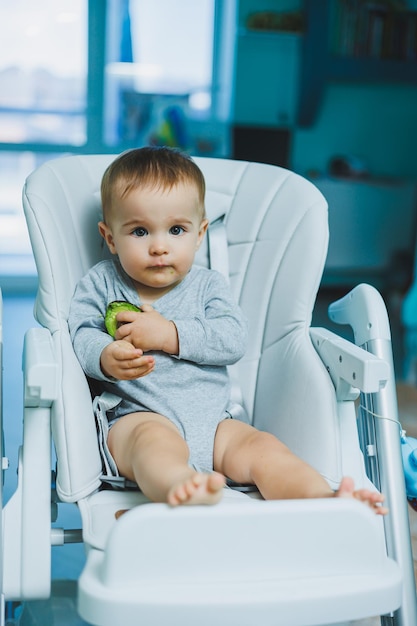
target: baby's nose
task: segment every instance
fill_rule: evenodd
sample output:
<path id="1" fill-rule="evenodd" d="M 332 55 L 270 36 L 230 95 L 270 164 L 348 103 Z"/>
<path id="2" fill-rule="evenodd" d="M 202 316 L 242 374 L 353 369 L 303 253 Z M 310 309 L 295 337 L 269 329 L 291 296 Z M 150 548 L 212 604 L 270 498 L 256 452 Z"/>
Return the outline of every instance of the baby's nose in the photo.
<path id="1" fill-rule="evenodd" d="M 150 253 L 153 255 L 159 255 L 164 254 L 168 251 L 166 239 L 162 237 L 157 237 L 159 238 L 154 238 L 151 243 L 150 249 Z"/>

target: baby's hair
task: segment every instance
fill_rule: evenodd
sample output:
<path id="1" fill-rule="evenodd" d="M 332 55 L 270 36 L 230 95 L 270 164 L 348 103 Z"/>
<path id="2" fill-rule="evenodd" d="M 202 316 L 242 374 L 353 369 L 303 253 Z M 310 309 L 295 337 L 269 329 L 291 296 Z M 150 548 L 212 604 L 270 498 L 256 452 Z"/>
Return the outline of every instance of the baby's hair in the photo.
<path id="1" fill-rule="evenodd" d="M 125 198 L 132 190 L 142 187 L 151 187 L 169 189 L 180 183 L 188 183 L 194 185 L 197 189 L 199 205 L 201 212 L 201 218 L 205 217 L 204 199 L 205 195 L 205 182 L 203 174 L 191 157 L 176 149 L 165 147 L 144 147 L 127 151 L 118 156 L 107 168 L 103 176 L 101 186 L 101 196 L 103 211 L 103 218 L 106 222 L 116 198 Z"/>

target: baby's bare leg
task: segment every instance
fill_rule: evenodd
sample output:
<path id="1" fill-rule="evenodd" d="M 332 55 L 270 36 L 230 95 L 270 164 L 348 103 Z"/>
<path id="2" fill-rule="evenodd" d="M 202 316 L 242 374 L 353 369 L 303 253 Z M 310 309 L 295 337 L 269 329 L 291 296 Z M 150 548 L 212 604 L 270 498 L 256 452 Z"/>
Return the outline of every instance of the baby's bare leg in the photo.
<path id="1" fill-rule="evenodd" d="M 273 435 L 256 429 L 249 425 L 237 420 L 229 419 L 220 423 L 216 433 L 214 448 L 214 469 L 227 476 L 237 482 L 255 484 L 265 499 L 284 499 L 326 497 L 333 494 L 328 484 L 318 472 L 291 452 L 288 448 Z"/>
<path id="2" fill-rule="evenodd" d="M 127 478 L 136 482 L 147 497 L 156 502 L 166 502 L 174 506 L 180 504 L 209 504 L 217 502 L 221 497 L 225 479 L 219 473 L 207 474 L 197 472 L 188 466 L 189 452 L 188 447 L 175 425 L 163 416 L 152 413 L 135 413 L 125 416 L 117 421 L 109 432 L 108 445 L 121 474 Z"/>
<path id="3" fill-rule="evenodd" d="M 214 469 L 238 482 L 255 484 L 265 499 L 274 499 L 315 498 L 339 496 L 344 497 L 353 497 L 367 503 L 374 509 L 384 500 L 380 494 L 364 490 L 355 491 L 351 483 L 342 482 L 339 491 L 334 493 L 324 478 L 313 468 L 291 452 L 286 446 L 270 433 L 263 432 L 237 420 L 225 420 L 219 424 L 216 434 L 214 449 Z"/>

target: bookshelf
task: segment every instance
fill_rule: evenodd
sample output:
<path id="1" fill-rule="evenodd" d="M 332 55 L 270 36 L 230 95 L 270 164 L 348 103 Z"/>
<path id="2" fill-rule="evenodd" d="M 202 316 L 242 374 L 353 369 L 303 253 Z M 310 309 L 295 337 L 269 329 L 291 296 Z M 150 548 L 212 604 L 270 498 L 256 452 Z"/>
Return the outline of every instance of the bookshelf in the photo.
<path id="1" fill-rule="evenodd" d="M 297 120 L 300 127 L 308 127 L 313 124 L 319 110 L 326 85 L 331 82 L 413 84 L 417 85 L 417 11 L 387 9 L 384 2 L 367 2 L 363 0 L 305 0 L 306 31 L 302 41 L 299 100 Z"/>

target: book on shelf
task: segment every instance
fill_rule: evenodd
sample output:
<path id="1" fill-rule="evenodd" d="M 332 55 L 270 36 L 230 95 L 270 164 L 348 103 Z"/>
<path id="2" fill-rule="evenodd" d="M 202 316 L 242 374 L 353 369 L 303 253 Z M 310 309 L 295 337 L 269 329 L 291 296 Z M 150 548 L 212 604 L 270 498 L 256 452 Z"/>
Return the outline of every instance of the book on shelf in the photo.
<path id="1" fill-rule="evenodd" d="M 357 0 L 337 0 L 333 5 L 332 24 L 333 40 L 331 44 L 332 51 L 336 56 L 356 58 L 391 59 L 401 61 L 417 59 L 417 12 L 399 7 L 394 7 L 389 3 L 385 2 Z"/>

